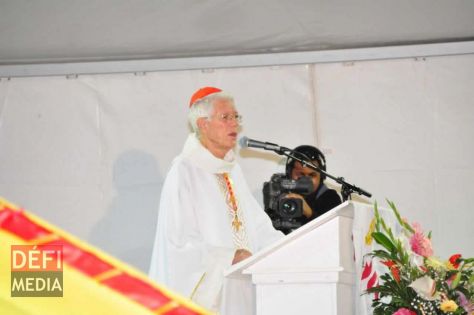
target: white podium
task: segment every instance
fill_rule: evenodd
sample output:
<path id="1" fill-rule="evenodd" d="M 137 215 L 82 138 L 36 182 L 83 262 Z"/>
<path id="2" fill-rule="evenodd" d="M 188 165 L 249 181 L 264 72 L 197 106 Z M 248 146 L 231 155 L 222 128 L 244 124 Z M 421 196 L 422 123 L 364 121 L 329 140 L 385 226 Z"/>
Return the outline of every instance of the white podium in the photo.
<path id="1" fill-rule="evenodd" d="M 353 238 L 355 232 L 358 238 L 362 237 L 363 231 L 354 226 L 354 216 L 355 210 L 364 212 L 363 216 L 370 217 L 373 213 L 371 205 L 350 202 L 346 202 L 337 207 L 286 236 L 282 239 L 229 269 L 225 274 L 224 297 L 227 290 L 238 290 L 244 292 L 252 302 L 243 307 L 238 301 L 225 301 L 226 308 L 222 315 L 245 314 L 267 315 L 284 314 L 324 314 L 351 315 L 356 313 L 356 295 L 354 290 L 356 282 L 355 254 Z"/>

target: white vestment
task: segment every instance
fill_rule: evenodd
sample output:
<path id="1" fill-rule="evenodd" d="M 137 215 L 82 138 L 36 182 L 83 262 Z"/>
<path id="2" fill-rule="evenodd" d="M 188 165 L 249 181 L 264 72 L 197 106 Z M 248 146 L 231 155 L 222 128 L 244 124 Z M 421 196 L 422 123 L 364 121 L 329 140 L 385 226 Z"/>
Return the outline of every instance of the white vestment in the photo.
<path id="1" fill-rule="evenodd" d="M 250 192 L 239 165 L 234 162 L 234 151 L 229 151 L 224 159 L 217 158 L 201 145 L 195 134 L 191 134 L 186 141 L 182 153 L 175 158 L 168 173 L 162 190 L 155 243 L 150 268 L 150 277 L 156 281 L 165 285 L 186 297 L 190 297 L 196 302 L 204 307 L 215 311 L 222 309 L 221 301 L 237 301 L 239 297 L 222 297 L 222 289 L 225 269 L 230 268 L 236 249 L 244 248 L 254 253 L 282 237 L 282 233 L 274 229 L 269 218 Z M 238 208 L 239 229 L 232 225 L 235 214 L 229 206 L 229 199 L 218 180 L 223 173 L 227 173 Z M 226 309 L 232 308 L 232 305 L 227 305 Z"/>

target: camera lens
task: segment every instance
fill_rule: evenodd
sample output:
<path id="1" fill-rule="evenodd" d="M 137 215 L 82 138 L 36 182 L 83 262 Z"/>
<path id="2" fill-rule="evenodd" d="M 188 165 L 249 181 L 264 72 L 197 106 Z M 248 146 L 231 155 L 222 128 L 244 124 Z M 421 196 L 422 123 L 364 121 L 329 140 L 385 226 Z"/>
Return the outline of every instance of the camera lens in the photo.
<path id="1" fill-rule="evenodd" d="M 286 218 L 288 219 L 301 217 L 303 212 L 302 210 L 303 208 L 302 200 L 295 198 L 284 198 L 284 197 L 279 199 L 278 205 L 278 209 L 277 214 L 279 214 L 282 218 Z"/>
<path id="2" fill-rule="evenodd" d="M 281 208 L 282 212 L 289 216 L 293 216 L 298 209 L 298 205 L 296 201 L 292 199 L 287 199 L 282 203 Z"/>

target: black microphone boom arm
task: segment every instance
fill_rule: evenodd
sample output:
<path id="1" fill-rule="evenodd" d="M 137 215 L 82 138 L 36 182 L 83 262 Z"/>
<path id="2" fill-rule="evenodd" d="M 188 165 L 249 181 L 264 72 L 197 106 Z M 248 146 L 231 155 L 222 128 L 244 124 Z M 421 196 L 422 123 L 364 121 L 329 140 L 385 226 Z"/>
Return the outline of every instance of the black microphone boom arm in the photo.
<path id="1" fill-rule="evenodd" d="M 304 167 L 308 167 L 317 171 L 321 174 L 325 175 L 327 177 L 332 179 L 341 185 L 341 194 L 343 198 L 343 201 L 350 199 L 352 193 L 356 193 L 360 195 L 363 195 L 371 199 L 372 194 L 360 188 L 345 181 L 344 177 L 336 177 L 323 170 L 309 161 L 300 158 L 295 154 L 294 150 L 288 149 L 288 151 L 281 152 L 281 154 L 300 162 Z M 280 153 L 275 151 L 276 153 L 280 154 Z"/>
<path id="2" fill-rule="evenodd" d="M 341 194 L 343 198 L 343 201 L 350 199 L 352 193 L 356 193 L 371 198 L 372 194 L 360 188 L 345 181 L 344 177 L 336 177 L 321 169 L 309 161 L 303 159 L 297 156 L 294 150 L 275 144 L 267 142 L 262 142 L 244 137 L 240 139 L 240 143 L 242 147 L 251 147 L 274 151 L 276 153 L 280 155 L 284 155 L 295 160 L 299 162 L 304 166 L 308 167 L 315 170 L 321 174 L 325 175 L 327 177 L 332 179 L 341 185 Z"/>

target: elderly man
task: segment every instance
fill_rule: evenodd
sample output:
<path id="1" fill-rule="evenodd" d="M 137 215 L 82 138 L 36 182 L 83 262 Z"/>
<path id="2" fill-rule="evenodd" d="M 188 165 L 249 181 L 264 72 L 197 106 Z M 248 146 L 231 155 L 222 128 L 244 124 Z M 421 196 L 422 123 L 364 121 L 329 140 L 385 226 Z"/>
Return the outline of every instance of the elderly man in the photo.
<path id="1" fill-rule="evenodd" d="M 211 310 L 218 311 L 222 308 L 222 290 L 224 278 L 223 273 L 228 267 L 250 256 L 261 248 L 282 237 L 283 234 L 273 229 L 271 221 L 251 194 L 243 176 L 241 169 L 235 160 L 234 149 L 240 127 L 241 117 L 235 108 L 233 98 L 217 88 L 207 86 L 197 91 L 191 98 L 188 118 L 193 131 L 189 136 L 180 155 L 176 157 L 166 178 L 162 191 L 156 237 L 150 270 L 150 277 L 166 285 Z"/>

